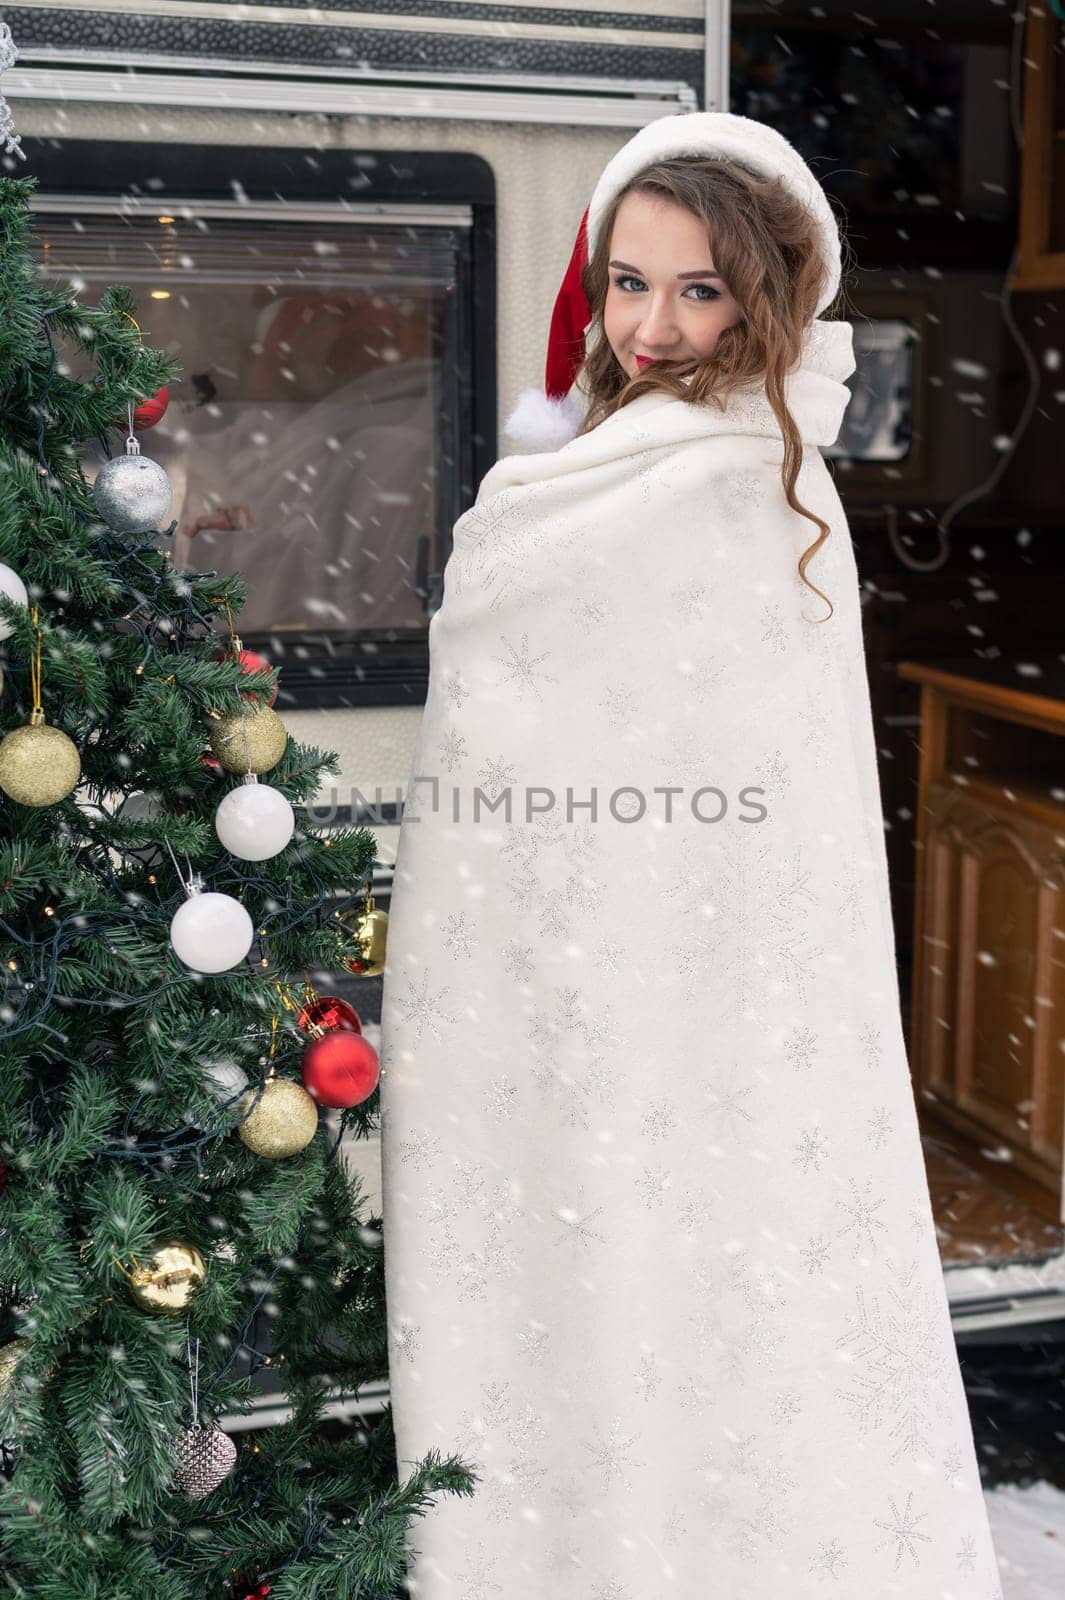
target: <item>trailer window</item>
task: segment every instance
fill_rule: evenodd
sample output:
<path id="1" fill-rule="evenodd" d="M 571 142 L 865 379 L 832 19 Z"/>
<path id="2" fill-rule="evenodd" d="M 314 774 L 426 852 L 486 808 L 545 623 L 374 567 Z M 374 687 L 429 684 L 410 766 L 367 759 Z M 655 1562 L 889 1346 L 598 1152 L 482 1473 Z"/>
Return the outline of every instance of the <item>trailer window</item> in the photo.
<path id="1" fill-rule="evenodd" d="M 172 555 L 177 568 L 243 574 L 248 602 L 235 624 L 245 644 L 268 648 L 290 686 L 304 664 L 302 704 L 338 703 L 313 694 L 316 661 L 320 680 L 337 679 L 337 662 L 347 661 L 356 681 L 358 646 L 423 638 L 438 596 L 445 542 L 455 515 L 453 472 L 461 426 L 460 299 L 466 240 L 461 224 L 425 205 L 419 221 L 383 220 L 343 204 L 311 207 L 164 203 L 128 211 L 58 211 L 53 200 L 36 219 L 41 270 L 50 278 L 71 279 L 85 303 L 94 303 L 109 282 L 131 285 L 145 341 L 172 351 L 184 367 L 163 420 L 139 436 L 143 451 L 164 465 L 174 485 Z M 107 458 L 102 445 L 86 454 L 87 477 Z M 117 428 L 107 439 L 112 454 L 124 448 Z"/>

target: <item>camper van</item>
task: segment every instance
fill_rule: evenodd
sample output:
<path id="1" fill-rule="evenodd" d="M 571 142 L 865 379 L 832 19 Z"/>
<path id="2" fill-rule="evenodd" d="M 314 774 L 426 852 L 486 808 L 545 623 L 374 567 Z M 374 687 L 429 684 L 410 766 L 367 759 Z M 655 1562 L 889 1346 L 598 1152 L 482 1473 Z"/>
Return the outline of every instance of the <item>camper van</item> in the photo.
<path id="1" fill-rule="evenodd" d="M 428 671 L 427 626 L 440 601 L 451 528 L 507 444 L 500 428 L 520 390 L 541 380 L 550 311 L 595 179 L 612 153 L 652 118 L 719 108 L 769 121 L 800 148 L 836 201 L 854 257 L 844 280 L 857 360 L 852 402 L 829 460 L 850 521 L 861 580 L 905 1019 L 948 1293 L 959 1341 L 1065 1331 L 1065 918 L 1061 913 L 1065 796 L 1059 576 L 1065 489 L 1059 470 L 1061 320 L 1048 308 L 1065 281 L 1061 63 L 1051 11 L 1029 10 L 1021 49 L 1005 8 L 956 0 L 889 0 L 872 19 L 835 0 L 786 16 L 772 3 L 587 4 L 264 7 L 155 0 L 114 9 L 39 0 L 7 11 L 21 56 L 4 81 L 27 160 L 4 168 L 40 178 L 34 209 L 41 272 L 72 279 L 89 301 L 111 281 L 132 285 L 145 338 L 177 355 L 185 372 L 162 419 L 139 439 L 172 479 L 175 566 L 244 573 L 248 605 L 235 624 L 243 643 L 280 669 L 278 709 L 295 739 L 339 754 L 340 770 L 309 811 L 316 826 L 368 825 L 378 842 L 372 894 L 385 911 Z M 382 979 L 322 973 L 320 985 L 353 1001 L 374 1039 Z M 365 1140 L 347 1148 L 374 1209 L 380 1204 L 376 1149 Z"/>

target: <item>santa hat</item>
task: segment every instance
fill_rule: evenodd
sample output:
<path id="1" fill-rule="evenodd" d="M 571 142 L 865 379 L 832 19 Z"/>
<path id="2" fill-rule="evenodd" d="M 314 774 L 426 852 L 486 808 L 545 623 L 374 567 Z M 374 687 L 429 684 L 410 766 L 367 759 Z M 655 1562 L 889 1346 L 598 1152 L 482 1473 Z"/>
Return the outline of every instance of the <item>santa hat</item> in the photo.
<path id="1" fill-rule="evenodd" d="M 596 247 L 599 231 L 609 204 L 643 169 L 660 160 L 689 156 L 734 161 L 761 178 L 779 177 L 811 213 L 817 225 L 823 264 L 822 286 L 816 310 L 819 314 L 836 296 L 842 266 L 837 221 L 822 187 L 797 149 L 776 128 L 727 111 L 670 114 L 645 126 L 614 155 L 604 169 L 579 224 L 575 244 L 553 308 L 548 339 L 544 389 L 523 389 L 505 424 L 504 433 L 516 442 L 541 451 L 559 449 L 576 435 L 584 416 L 584 406 L 569 393 L 587 352 L 585 338 L 592 317 L 581 283 L 581 272 Z"/>

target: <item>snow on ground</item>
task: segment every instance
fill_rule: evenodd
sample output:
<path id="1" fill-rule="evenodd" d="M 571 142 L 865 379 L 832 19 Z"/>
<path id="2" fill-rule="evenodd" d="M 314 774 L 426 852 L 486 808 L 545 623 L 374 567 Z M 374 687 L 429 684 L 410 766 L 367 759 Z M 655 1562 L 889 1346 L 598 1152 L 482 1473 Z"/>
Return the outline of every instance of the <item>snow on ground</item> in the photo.
<path id="1" fill-rule="evenodd" d="M 1005 1600 L 1060 1600 L 1065 1593 L 1065 1491 L 1043 1481 L 1028 1487 L 1007 1485 L 984 1491 Z"/>

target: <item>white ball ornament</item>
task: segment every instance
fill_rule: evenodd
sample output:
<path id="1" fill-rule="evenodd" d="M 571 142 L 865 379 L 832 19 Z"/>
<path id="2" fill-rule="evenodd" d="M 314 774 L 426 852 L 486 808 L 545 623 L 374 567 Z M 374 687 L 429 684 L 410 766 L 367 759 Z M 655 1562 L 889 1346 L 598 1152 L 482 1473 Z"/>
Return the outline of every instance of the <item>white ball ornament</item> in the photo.
<path id="1" fill-rule="evenodd" d="M 92 486 L 94 504 L 101 518 L 119 533 L 142 534 L 160 529 L 168 514 L 172 496 L 172 488 L 167 474 L 159 464 L 141 454 L 139 444 L 131 435 L 126 442 L 126 453 L 104 463 L 97 473 Z"/>
<path id="2" fill-rule="evenodd" d="M 24 606 L 28 606 L 28 593 L 22 580 L 16 572 L 7 564 L 0 562 L 0 593 Z M 0 617 L 0 641 L 9 637 L 13 630 L 13 624 Z"/>
<path id="3" fill-rule="evenodd" d="M 211 974 L 228 970 L 239 964 L 249 952 L 254 938 L 254 926 L 246 908 L 233 897 L 223 893 L 202 891 L 202 880 L 194 878 L 188 886 L 188 897 L 171 919 L 170 942 L 180 960 L 194 971 Z"/>
<path id="4" fill-rule="evenodd" d="M 291 840 L 295 827 L 295 814 L 290 803 L 278 789 L 259 782 L 254 773 L 247 773 L 243 783 L 226 794 L 216 810 L 214 821 L 217 835 L 223 846 L 234 856 L 247 861 L 262 861 L 277 855 Z"/>

